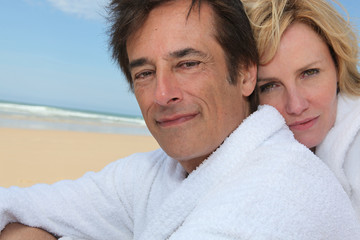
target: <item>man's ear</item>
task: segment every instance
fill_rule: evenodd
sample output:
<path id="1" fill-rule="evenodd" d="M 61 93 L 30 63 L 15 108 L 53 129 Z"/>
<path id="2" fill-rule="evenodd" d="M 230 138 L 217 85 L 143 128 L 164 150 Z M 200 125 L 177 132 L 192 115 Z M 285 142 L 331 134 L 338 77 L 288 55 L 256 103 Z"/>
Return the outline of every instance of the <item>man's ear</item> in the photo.
<path id="1" fill-rule="evenodd" d="M 248 68 L 244 68 L 240 71 L 242 71 L 242 77 L 240 78 L 242 87 L 242 93 L 244 97 L 247 97 L 251 95 L 255 88 L 257 79 L 257 66 L 256 64 L 252 64 L 247 67 Z"/>

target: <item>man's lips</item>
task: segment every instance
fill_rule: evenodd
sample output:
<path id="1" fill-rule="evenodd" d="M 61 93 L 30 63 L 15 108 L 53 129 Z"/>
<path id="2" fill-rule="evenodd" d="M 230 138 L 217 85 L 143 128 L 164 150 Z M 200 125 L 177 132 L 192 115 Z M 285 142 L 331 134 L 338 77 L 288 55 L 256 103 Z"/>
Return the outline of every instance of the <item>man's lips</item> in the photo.
<path id="1" fill-rule="evenodd" d="M 317 122 L 318 118 L 318 115 L 317 117 L 309 118 L 299 121 L 297 121 L 293 123 L 288 125 L 291 130 L 306 130 L 310 128 Z"/>
<path id="2" fill-rule="evenodd" d="M 165 117 L 158 120 L 156 120 L 156 123 L 162 127 L 168 127 L 178 125 L 193 119 L 194 118 L 199 114 L 197 113 L 192 113 L 190 114 L 184 114 L 176 115 L 168 117 Z"/>

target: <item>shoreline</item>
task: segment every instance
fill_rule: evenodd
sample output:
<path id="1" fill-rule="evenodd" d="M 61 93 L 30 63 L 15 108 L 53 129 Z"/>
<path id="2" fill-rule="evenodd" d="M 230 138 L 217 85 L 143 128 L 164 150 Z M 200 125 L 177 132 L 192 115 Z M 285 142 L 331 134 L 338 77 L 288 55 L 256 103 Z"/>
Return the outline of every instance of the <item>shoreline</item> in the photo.
<path id="1" fill-rule="evenodd" d="M 152 136 L 124 134 L 119 134 L 92 132 L 86 132 L 62 130 L 36 129 L 31 129 L 7 127 L 0 127 L 0 187 L 7 187 L 14 186 L 25 187 L 40 183 L 50 184 L 63 179 L 76 179 L 80 177 L 88 171 L 99 171 L 109 163 L 137 152 L 145 152 L 154 150 L 160 147 Z"/>
<path id="2" fill-rule="evenodd" d="M 78 110 L 42 105 L 23 104 L 8 102 L 2 102 L 0 99 L 0 127 L 13 128 L 40 129 L 45 129 L 64 130 L 86 132 L 95 132 L 115 134 L 138 135 L 151 135 L 142 117 L 138 116 L 133 116 L 122 114 L 108 114 L 101 112 L 82 110 Z"/>

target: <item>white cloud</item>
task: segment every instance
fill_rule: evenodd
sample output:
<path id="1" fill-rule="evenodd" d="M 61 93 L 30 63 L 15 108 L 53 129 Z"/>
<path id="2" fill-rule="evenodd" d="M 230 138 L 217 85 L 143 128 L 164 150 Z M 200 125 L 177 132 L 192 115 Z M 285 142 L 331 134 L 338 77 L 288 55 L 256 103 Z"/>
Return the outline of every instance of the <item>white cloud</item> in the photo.
<path id="1" fill-rule="evenodd" d="M 46 0 L 49 2 L 56 8 L 66 13 L 77 15 L 79 17 L 89 19 L 102 19 L 105 14 L 104 9 L 109 0 Z"/>

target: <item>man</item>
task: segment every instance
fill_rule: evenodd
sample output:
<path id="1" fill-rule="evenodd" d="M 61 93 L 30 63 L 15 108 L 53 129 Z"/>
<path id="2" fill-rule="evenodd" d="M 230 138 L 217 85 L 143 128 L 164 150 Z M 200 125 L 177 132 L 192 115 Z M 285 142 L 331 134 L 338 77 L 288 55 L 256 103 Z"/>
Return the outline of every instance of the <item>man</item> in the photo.
<path id="1" fill-rule="evenodd" d="M 111 3 L 113 26 L 111 35 L 113 52 L 133 89 L 148 128 L 159 143 L 162 149 L 150 153 L 136 154 L 111 164 L 99 173 L 89 173 L 75 181 L 62 181 L 51 186 L 40 185 L 27 189 L 0 189 L 0 230 L 9 222 L 20 222 L 27 225 L 40 227 L 59 236 L 66 236 L 75 239 L 286 239 L 355 239 L 360 237 L 359 225 L 346 194 L 329 170 L 310 152 L 303 146 L 297 143 L 278 112 L 270 107 L 264 107 L 250 116 L 250 106 L 249 99 L 255 87 L 257 54 L 247 18 L 238 0 L 223 1 L 219 0 L 198 1 L 182 0 L 115 0 Z"/>

